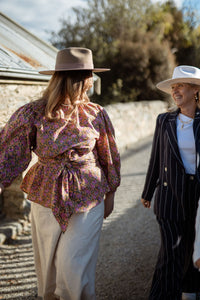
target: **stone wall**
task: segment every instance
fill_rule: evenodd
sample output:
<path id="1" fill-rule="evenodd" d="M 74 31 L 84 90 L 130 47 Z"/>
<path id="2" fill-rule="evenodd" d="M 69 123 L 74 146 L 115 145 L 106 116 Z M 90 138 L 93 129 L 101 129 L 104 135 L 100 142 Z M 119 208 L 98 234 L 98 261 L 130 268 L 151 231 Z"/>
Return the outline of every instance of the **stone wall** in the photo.
<path id="1" fill-rule="evenodd" d="M 141 139 L 153 134 L 155 127 L 156 118 L 158 114 L 167 111 L 167 104 L 162 101 L 142 101 L 138 102 L 126 103 L 122 104 L 122 103 L 111 105 L 106 106 L 106 110 L 108 113 L 111 119 L 115 129 L 116 139 L 120 151 L 122 151 L 132 144 L 136 142 Z"/>
<path id="2" fill-rule="evenodd" d="M 110 117 L 115 129 L 116 139 L 120 152 L 129 147 L 133 143 L 152 134 L 155 127 L 155 121 L 158 114 L 167 110 L 166 103 L 159 101 L 143 101 L 141 102 L 137 102 L 122 104 L 122 103 L 111 105 L 105 107 Z M 24 104 L 39 98 L 46 85 L 24 84 L 1 84 L 0 95 L 0 106 L 1 110 L 0 119 L 0 128 L 5 124 L 12 114 L 18 108 Z M 26 195 L 21 191 L 19 187 L 23 174 L 14 181 L 10 187 L 6 188 L 3 194 L 3 212 L 8 219 L 29 219 L 29 203 L 26 198 Z M 35 161 L 35 155 L 33 159 Z M 34 162 L 32 161 L 30 165 Z"/>
<path id="3" fill-rule="evenodd" d="M 0 82 L 0 107 L 1 111 L 0 118 L 0 128 L 5 124 L 13 113 L 21 106 L 28 102 L 38 99 L 42 94 L 42 92 L 46 86 L 46 83 L 34 84 L 27 83 L 23 84 L 4 84 Z"/>
<path id="4" fill-rule="evenodd" d="M 21 106 L 28 102 L 38 99 L 41 95 L 47 84 L 46 83 L 34 84 L 36 83 L 24 82 L 23 84 L 13 83 L 8 84 L 0 81 L 0 107 L 1 111 L 0 116 L 0 129 L 3 127 L 13 113 Z M 0 199 L 0 216 L 6 216 L 7 219 L 12 219 L 16 220 L 23 219 L 29 219 L 29 203 L 26 198 L 26 195 L 20 189 L 20 183 L 22 179 L 22 175 L 20 175 L 14 181 L 11 186 L 5 189 L 1 198 Z"/>

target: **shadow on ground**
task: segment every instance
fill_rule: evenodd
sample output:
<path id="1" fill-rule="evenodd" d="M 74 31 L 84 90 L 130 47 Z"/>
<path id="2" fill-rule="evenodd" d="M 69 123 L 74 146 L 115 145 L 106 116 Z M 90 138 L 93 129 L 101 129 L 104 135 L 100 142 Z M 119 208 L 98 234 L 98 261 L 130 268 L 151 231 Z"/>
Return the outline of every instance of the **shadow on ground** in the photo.
<path id="1" fill-rule="evenodd" d="M 139 198 L 142 191 L 151 148 L 152 136 L 147 138 L 133 145 L 121 155 L 122 165 L 122 182 L 116 197 L 118 215 L 109 223 L 103 227 L 100 244 L 100 248 L 97 269 L 96 280 L 97 300 L 147 300 L 159 248 L 160 243 L 159 230 L 155 217 L 153 213 L 153 209 L 145 209 L 142 205 Z M 128 203 L 127 208 L 121 215 L 119 209 Z"/>
<path id="2" fill-rule="evenodd" d="M 109 224 L 109 226 L 102 232 L 96 278 L 97 300 L 113 299 L 118 300 L 147 300 L 157 255 L 159 246 L 159 239 L 158 226 L 151 210 L 144 209 L 138 199 L 138 204 L 117 220 Z"/>

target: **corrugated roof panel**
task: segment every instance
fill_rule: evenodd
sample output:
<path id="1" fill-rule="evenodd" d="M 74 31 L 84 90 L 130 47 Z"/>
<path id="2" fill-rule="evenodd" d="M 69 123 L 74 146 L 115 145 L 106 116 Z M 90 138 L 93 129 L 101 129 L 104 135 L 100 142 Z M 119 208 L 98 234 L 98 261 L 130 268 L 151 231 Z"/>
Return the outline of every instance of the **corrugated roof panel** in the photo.
<path id="1" fill-rule="evenodd" d="M 0 66 L 6 68 L 12 68 L 29 69 L 34 69 L 32 65 L 28 63 L 17 55 L 12 52 L 12 51 L 7 49 L 1 45 L 0 50 Z"/>
<path id="2" fill-rule="evenodd" d="M 0 11 L 0 77 L 12 78 L 21 79 L 40 80 L 48 81 L 51 76 L 43 75 L 38 73 L 38 70 L 45 69 L 54 69 L 56 56 L 58 49 L 47 43 L 31 33 L 27 30 L 2 13 Z M 95 73 L 94 76 L 96 81 L 98 77 Z"/>
<path id="3" fill-rule="evenodd" d="M 19 70 L 29 70 L 31 71 L 36 70 L 35 74 L 42 69 L 50 69 L 54 68 L 56 55 L 58 50 L 54 47 L 41 40 L 28 31 L 24 28 L 10 19 L 6 16 L 0 12 L 0 69 L 0 76 L 4 76 L 5 72 L 9 70 L 9 75 L 15 77 L 13 70 L 16 70 L 16 77 L 20 77 L 20 73 Z M 25 72 L 23 79 L 27 73 Z M 39 79 L 43 76 L 39 75 Z M 13 72 L 10 72 L 11 68 Z M 29 78 L 31 75 L 30 71 Z M 34 74 L 34 79 L 36 79 Z"/>

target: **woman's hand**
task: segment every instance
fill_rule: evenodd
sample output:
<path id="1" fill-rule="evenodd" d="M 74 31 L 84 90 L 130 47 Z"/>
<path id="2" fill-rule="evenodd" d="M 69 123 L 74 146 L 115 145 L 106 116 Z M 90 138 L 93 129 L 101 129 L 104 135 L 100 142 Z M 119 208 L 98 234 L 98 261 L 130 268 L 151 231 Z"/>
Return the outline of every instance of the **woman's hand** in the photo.
<path id="1" fill-rule="evenodd" d="M 200 270 L 200 258 L 195 262 L 195 266 Z"/>
<path id="2" fill-rule="evenodd" d="M 146 208 L 150 208 L 151 206 L 151 202 L 142 198 L 141 201 L 144 207 Z"/>
<path id="3" fill-rule="evenodd" d="M 105 195 L 104 204 L 104 218 L 106 219 L 112 212 L 114 208 L 114 199 L 115 193 L 113 192 L 109 192 Z"/>

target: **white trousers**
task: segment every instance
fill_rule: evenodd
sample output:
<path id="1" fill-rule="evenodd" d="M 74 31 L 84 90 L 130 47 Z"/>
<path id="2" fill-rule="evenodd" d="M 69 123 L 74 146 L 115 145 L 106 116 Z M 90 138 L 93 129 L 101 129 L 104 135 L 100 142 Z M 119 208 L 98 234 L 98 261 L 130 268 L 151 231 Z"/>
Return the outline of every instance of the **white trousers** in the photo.
<path id="1" fill-rule="evenodd" d="M 95 300 L 95 275 L 101 229 L 103 221 L 104 211 L 104 201 L 89 211 L 72 215 L 69 221 L 69 224 L 65 233 L 62 233 L 59 225 L 52 213 L 51 209 L 42 206 L 38 204 L 32 203 L 31 211 L 32 233 L 32 237 L 36 272 L 38 283 L 38 296 L 45 300 L 53 300 L 57 299 L 68 300 Z"/>

